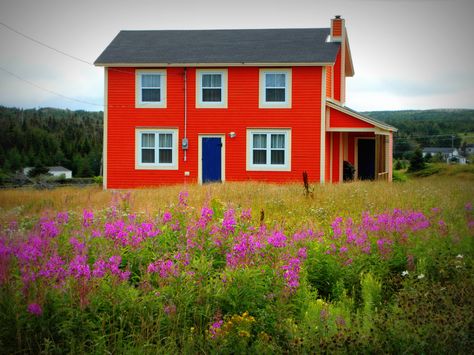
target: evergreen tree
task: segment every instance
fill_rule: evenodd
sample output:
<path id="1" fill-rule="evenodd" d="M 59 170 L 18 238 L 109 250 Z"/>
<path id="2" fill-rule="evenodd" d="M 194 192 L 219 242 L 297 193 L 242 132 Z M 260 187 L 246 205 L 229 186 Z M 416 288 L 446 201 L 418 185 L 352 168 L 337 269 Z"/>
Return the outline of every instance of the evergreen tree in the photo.
<path id="1" fill-rule="evenodd" d="M 403 166 L 400 160 L 396 160 L 396 162 L 394 168 L 396 170 L 402 170 L 403 168 Z"/>
<path id="2" fill-rule="evenodd" d="M 425 162 L 423 158 L 422 152 L 420 148 L 417 148 L 413 154 L 410 160 L 410 165 L 408 169 L 408 172 L 414 172 L 419 171 L 425 168 Z"/>
<path id="3" fill-rule="evenodd" d="M 425 162 L 429 163 L 430 162 L 432 161 L 432 155 L 431 153 L 427 153 L 424 158 Z"/>

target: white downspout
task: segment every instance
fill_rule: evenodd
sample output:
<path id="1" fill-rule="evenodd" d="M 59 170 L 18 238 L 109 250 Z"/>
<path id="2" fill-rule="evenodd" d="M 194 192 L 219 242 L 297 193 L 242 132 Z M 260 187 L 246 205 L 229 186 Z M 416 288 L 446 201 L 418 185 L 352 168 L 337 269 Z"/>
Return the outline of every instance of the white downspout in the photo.
<path id="1" fill-rule="evenodd" d="M 187 140 L 187 70 L 185 66 L 184 71 L 184 137 L 183 137 L 186 142 Z M 184 148 L 184 153 L 183 158 L 185 163 L 187 160 L 187 146 L 185 150 Z"/>

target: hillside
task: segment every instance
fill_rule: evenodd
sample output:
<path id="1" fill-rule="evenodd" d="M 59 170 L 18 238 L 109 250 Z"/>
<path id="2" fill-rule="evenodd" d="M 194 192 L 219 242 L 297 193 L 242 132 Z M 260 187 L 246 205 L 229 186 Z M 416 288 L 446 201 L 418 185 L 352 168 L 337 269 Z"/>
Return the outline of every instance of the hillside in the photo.
<path id="1" fill-rule="evenodd" d="M 73 111 L 53 108 L 27 109 L 8 108 L 0 106 L 0 167 L 6 172 L 11 172 L 27 166 L 51 166 L 60 165 L 73 170 L 73 176 L 80 177 L 87 177 L 99 174 L 102 149 L 102 112 Z"/>
<path id="2" fill-rule="evenodd" d="M 392 111 L 380 111 L 364 112 L 364 114 L 392 125 L 399 129 L 395 137 L 394 155 L 398 158 L 410 154 L 416 146 L 427 147 L 431 146 L 446 147 L 462 147 L 464 142 L 471 142 L 474 137 L 474 110 L 470 109 L 438 109 L 434 110 L 414 110 Z"/>

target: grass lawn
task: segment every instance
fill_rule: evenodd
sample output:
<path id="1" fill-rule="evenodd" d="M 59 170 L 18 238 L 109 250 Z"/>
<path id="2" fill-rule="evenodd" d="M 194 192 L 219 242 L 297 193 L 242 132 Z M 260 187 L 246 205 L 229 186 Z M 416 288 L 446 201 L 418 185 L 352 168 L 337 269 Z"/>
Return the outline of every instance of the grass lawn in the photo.
<path id="1" fill-rule="evenodd" d="M 305 353 L 402 352 L 415 353 L 452 351 L 461 353 L 474 346 L 474 278 L 473 273 L 474 239 L 474 174 L 467 168 L 449 168 L 439 175 L 396 183 L 362 182 L 335 185 L 313 186 L 312 196 L 304 196 L 302 184 L 229 183 L 204 185 L 185 185 L 127 191 L 104 191 L 97 187 L 44 190 L 21 189 L 0 191 L 0 347 L 7 353 L 79 353 Z"/>

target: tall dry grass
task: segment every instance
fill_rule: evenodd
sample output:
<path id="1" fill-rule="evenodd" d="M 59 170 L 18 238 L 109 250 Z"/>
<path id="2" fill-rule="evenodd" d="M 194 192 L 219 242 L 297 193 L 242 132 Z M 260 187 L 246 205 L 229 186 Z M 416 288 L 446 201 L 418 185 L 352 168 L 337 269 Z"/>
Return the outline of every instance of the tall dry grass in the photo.
<path id="1" fill-rule="evenodd" d="M 403 183 L 371 182 L 359 182 L 340 184 L 314 185 L 313 197 L 305 197 L 302 184 L 275 184 L 252 182 L 229 182 L 222 184 L 210 184 L 202 186 L 193 184 L 169 186 L 152 189 L 146 189 L 111 191 L 104 191 L 99 187 L 67 187 L 50 190 L 18 189 L 4 190 L 0 191 L 0 219 L 6 221 L 20 217 L 37 216 L 43 213 L 66 210 L 80 212 L 84 209 L 103 209 L 111 205 L 113 200 L 120 200 L 120 195 L 129 194 L 130 211 L 152 214 L 162 211 L 178 201 L 178 194 L 182 191 L 189 192 L 188 203 L 197 209 L 216 200 L 226 206 L 245 208 L 252 208 L 254 219 L 260 218 L 260 211 L 264 211 L 265 221 L 270 224 L 283 224 L 297 227 L 306 223 L 317 225 L 328 223 L 338 216 L 359 216 L 364 211 L 379 212 L 396 208 L 426 210 L 435 207 L 440 207 L 447 213 L 460 209 L 465 203 L 474 200 L 474 185 L 470 179 L 448 176 L 435 176 L 423 179 L 413 179 Z"/>

